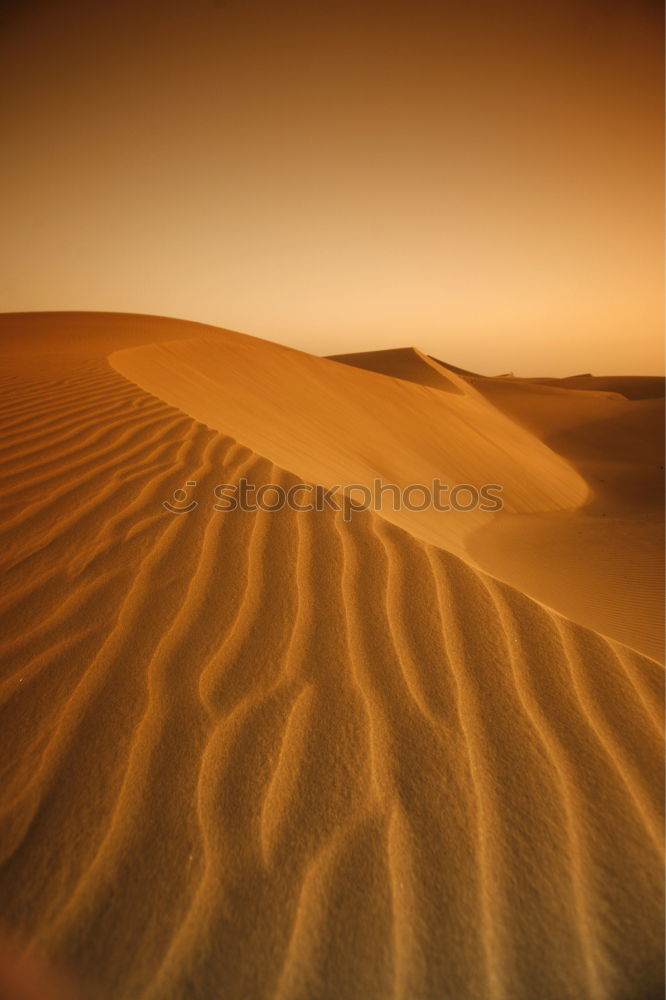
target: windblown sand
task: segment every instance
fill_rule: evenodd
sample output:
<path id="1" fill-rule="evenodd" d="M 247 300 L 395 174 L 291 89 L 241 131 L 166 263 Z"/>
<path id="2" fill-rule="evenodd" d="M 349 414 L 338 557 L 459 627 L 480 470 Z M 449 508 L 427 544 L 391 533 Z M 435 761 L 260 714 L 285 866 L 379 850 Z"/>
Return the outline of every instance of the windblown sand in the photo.
<path id="1" fill-rule="evenodd" d="M 18 314 L 0 316 L 3 383 L 0 417 L 3 482 L 0 711 L 2 723 L 0 916 L 8 942 L 68 976 L 82 998 L 130 1000 L 584 1000 L 652 1000 L 663 995 L 663 669 L 662 622 L 663 386 L 656 380 L 528 380 L 466 376 L 411 349 L 324 360 L 261 340 L 182 321 L 109 314 Z M 442 481 L 503 484 L 504 512 L 368 511 L 360 513 L 215 511 L 213 488 L 245 477 L 257 484 Z M 198 508 L 177 516 L 161 505 L 188 481 Z"/>

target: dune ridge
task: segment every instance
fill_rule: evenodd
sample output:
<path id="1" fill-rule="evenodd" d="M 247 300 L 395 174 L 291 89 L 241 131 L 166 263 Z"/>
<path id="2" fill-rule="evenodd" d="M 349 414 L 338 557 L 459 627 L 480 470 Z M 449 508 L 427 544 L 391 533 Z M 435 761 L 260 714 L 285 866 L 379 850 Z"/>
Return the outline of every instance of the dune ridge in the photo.
<path id="1" fill-rule="evenodd" d="M 453 373 L 461 376 L 496 407 L 562 457 L 587 483 L 589 494 L 580 506 L 540 511 L 525 509 L 502 513 L 464 534 L 461 554 L 482 568 L 574 620 L 632 646 L 664 662 L 664 419 L 663 378 L 578 376 L 565 379 L 490 378 L 453 368 Z M 341 356 L 343 362 L 421 384 L 437 386 L 434 367 L 446 375 L 449 366 L 431 359 L 427 366 L 421 353 L 412 348 Z"/>
<path id="2" fill-rule="evenodd" d="M 404 348 L 328 356 L 331 360 L 383 374 L 448 392 L 464 395 L 465 389 L 459 379 L 450 378 L 450 374 L 463 374 L 454 368 L 449 371 L 445 366 L 424 354 L 415 347 Z"/>
<path id="3" fill-rule="evenodd" d="M 226 330 L 215 338 L 206 337 L 147 344 L 110 353 L 109 360 L 113 367 L 132 381 L 211 428 L 231 435 L 261 454 L 269 454 L 276 463 L 307 481 L 326 485 L 357 483 L 371 486 L 376 477 L 403 489 L 412 483 L 430 484 L 437 477 L 447 484 L 470 483 L 478 489 L 486 483 L 502 484 L 504 508 L 520 513 L 578 507 L 588 495 L 588 486 L 580 475 L 533 434 L 499 412 L 483 395 L 452 372 L 447 375 L 459 391 L 446 393 L 425 385 L 321 358 Z M 404 508 L 395 511 L 386 503 L 381 515 L 419 537 L 465 555 L 464 538 L 493 518 L 479 509 L 464 512 L 448 511 L 446 518 L 433 507 L 417 511 Z"/>
<path id="4" fill-rule="evenodd" d="M 2 921 L 23 942 L 74 973 L 90 996 L 164 999 L 176 997 L 383 998 L 656 998 L 663 991 L 662 809 L 663 667 L 648 657 L 573 622 L 464 559 L 367 510 L 345 523 L 339 513 L 216 511 L 206 502 L 190 514 L 170 515 L 160 503 L 191 478 L 207 498 L 219 480 L 294 483 L 297 473 L 145 392 L 100 358 L 56 359 L 40 376 L 27 357 L 5 381 L 1 414 L 3 490 L 0 709 L 7 748 L 0 787 L 0 892 Z"/>

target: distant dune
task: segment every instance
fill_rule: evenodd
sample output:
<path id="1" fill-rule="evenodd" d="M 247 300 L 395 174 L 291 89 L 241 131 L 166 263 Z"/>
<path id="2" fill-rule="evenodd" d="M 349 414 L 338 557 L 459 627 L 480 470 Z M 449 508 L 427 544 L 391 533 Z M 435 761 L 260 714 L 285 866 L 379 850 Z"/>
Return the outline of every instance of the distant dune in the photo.
<path id="1" fill-rule="evenodd" d="M 617 392 L 629 399 L 643 399 L 664 398 L 664 379 L 660 377 L 634 376 L 596 376 L 585 374 L 556 380 L 552 379 L 532 379 L 528 381 L 548 385 L 558 385 L 567 388 Z"/>
<path id="2" fill-rule="evenodd" d="M 326 360 L 230 331 L 160 317 L 46 312 L 0 316 L 3 361 L 0 458 L 3 474 L 0 710 L 4 744 L 0 790 L 0 916 L 8 939 L 70 976 L 83 998 L 343 1000 L 654 1000 L 663 995 L 663 658 L 661 645 L 663 460 L 660 450 L 663 397 L 621 388 L 463 376 L 413 348 Z M 506 510 L 498 513 L 371 510 L 356 513 L 214 510 L 214 486 L 244 477 L 257 484 L 409 482 L 500 483 Z M 162 506 L 187 484 L 197 509 L 176 515 Z"/>
<path id="3" fill-rule="evenodd" d="M 451 377 L 454 369 L 449 370 L 414 347 L 409 348 L 331 356 L 331 360 L 383 374 L 450 392 L 461 394 L 466 393 L 460 381 Z"/>

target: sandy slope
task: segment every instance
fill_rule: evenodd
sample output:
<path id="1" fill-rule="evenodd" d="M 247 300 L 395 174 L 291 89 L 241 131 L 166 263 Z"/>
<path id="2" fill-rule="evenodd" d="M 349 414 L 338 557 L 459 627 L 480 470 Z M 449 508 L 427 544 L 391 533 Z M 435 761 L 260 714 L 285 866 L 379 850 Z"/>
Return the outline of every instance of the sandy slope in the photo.
<path id="1" fill-rule="evenodd" d="M 592 493 L 581 510 L 537 514 L 526 518 L 503 514 L 469 540 L 468 548 L 482 566 L 571 617 L 663 661 L 664 651 L 664 398 L 629 398 L 613 393 L 485 380 L 475 380 L 475 385 L 504 412 L 513 417 L 570 462 L 587 481 Z M 615 381 L 616 390 L 636 391 L 635 385 Z"/>
<path id="2" fill-rule="evenodd" d="M 567 379 L 486 378 L 469 374 L 468 381 L 499 409 L 525 427 L 550 448 L 567 460 L 587 482 L 590 491 L 583 506 L 562 510 L 495 514 L 482 528 L 465 534 L 465 553 L 481 567 L 577 621 L 664 661 L 664 379 L 579 376 Z M 338 359 L 405 380 L 435 386 L 437 377 L 456 377 L 445 367 L 412 348 L 343 356 Z"/>
<path id="3" fill-rule="evenodd" d="M 213 428 L 228 434 L 309 482 L 330 484 L 371 484 L 375 476 L 404 488 L 411 483 L 429 483 L 437 476 L 446 484 L 469 483 L 479 488 L 485 483 L 502 484 L 505 509 L 517 512 L 553 510 L 582 504 L 588 492 L 584 479 L 533 435 L 499 412 L 478 391 L 452 372 L 442 375 L 446 391 L 327 360 L 241 334 L 227 333 L 224 338 L 201 337 L 146 345 L 111 353 L 110 361 L 114 368 L 147 390 Z M 456 512 L 394 510 L 385 504 L 383 516 L 421 538 L 460 552 L 463 538 L 493 517 L 480 511 Z M 428 372 L 440 380 L 436 365 L 421 356 Z"/>
<path id="4" fill-rule="evenodd" d="M 4 738 L 0 803 L 0 908 L 10 933 L 75 973 L 87 998 L 179 998 L 437 998 L 656 998 L 662 994 L 662 669 L 657 663 L 560 615 L 438 544 L 368 511 L 345 524 L 339 513 L 218 513 L 205 501 L 217 483 L 245 474 L 256 482 L 292 482 L 308 470 L 281 468 L 273 454 L 233 440 L 240 427 L 261 432 L 263 414 L 241 412 L 226 433 L 208 428 L 112 369 L 104 356 L 119 348 L 140 364 L 164 354 L 137 345 L 179 338 L 167 351 L 172 391 L 182 392 L 175 371 L 202 390 L 192 338 L 217 345 L 204 355 L 210 382 L 223 378 L 222 350 L 229 344 L 226 389 L 244 374 L 239 337 L 161 319 L 65 315 L 0 318 L 7 353 L 0 419 L 3 488 L 0 706 Z M 348 457 L 354 472 L 382 459 L 376 406 L 387 404 L 386 435 L 398 434 L 391 412 L 394 379 L 361 371 L 347 385 L 368 390 L 342 443 L 322 421 L 322 448 L 309 468 Z M 332 416 L 341 405 L 345 367 L 289 352 L 299 375 L 316 383 L 284 403 L 285 419 L 272 433 L 294 457 L 309 441 L 288 418 L 296 402 L 301 425 L 317 423 L 323 395 Z M 437 394 L 468 409 L 450 410 L 416 386 L 404 419 L 451 421 L 451 469 L 463 468 L 465 415 L 483 428 L 493 462 L 511 418 L 499 414 L 494 428 L 475 391 Z M 283 353 L 252 340 L 251 350 L 260 391 L 284 378 L 290 366 Z M 553 513 L 559 497 L 527 469 L 515 502 Z M 566 466 L 523 426 L 511 435 L 545 471 Z M 191 478 L 201 505 L 189 515 L 170 515 L 160 503 Z M 580 477 L 567 471 L 559 498 L 573 505 Z M 361 409 L 369 420 L 368 453 L 358 444 Z M 408 461 L 410 437 L 403 433 L 396 457 Z M 141 370 L 165 380 L 164 366 Z"/>

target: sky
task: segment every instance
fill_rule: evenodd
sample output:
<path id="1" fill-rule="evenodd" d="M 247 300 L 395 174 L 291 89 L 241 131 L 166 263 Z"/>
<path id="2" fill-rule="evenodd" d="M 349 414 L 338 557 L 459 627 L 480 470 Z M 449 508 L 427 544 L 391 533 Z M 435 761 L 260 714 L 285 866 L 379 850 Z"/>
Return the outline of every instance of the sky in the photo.
<path id="1" fill-rule="evenodd" d="M 294 0 L 115 0 L 0 0 L 0 213 L 0 311 L 97 310 L 149 313 L 213 323 L 323 355 L 413 345 L 445 361 L 486 374 L 514 371 L 517 375 L 654 374 L 663 370 L 663 36 L 661 5 L 651 0 L 468 0 L 464 3 Z"/>

